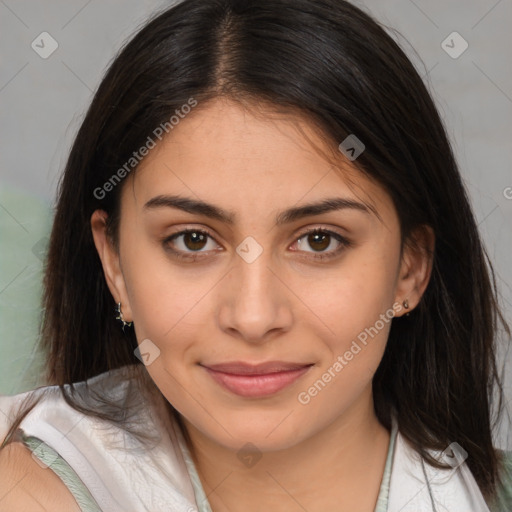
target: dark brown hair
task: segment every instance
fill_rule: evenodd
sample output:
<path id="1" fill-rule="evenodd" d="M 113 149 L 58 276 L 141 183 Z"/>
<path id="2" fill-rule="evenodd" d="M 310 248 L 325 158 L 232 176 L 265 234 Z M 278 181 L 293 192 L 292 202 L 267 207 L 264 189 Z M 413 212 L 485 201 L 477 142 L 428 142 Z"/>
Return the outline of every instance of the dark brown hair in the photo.
<path id="1" fill-rule="evenodd" d="M 156 15 L 125 45 L 107 70 L 74 141 L 60 186 L 44 281 L 44 316 L 42 324 L 42 346 L 47 353 L 48 382 L 62 387 L 125 365 L 141 364 L 133 353 L 137 345 L 133 330 L 121 331 L 91 234 L 90 217 L 97 208 L 107 211 L 110 236 L 116 240 L 122 183 L 99 199 L 93 192 L 107 182 L 160 125 L 192 97 L 200 104 L 221 96 L 247 104 L 270 104 L 284 111 L 296 112 L 319 125 L 334 148 L 350 134 L 356 134 L 366 148 L 354 164 L 390 193 L 400 220 L 402 243 L 406 243 L 417 226 L 431 225 L 436 238 L 431 279 L 418 307 L 410 314 L 393 320 L 385 353 L 373 381 L 375 409 L 379 420 L 389 429 L 394 409 L 402 435 L 433 465 L 426 449 L 444 450 L 451 442 L 458 442 L 469 454 L 467 462 L 485 496 L 492 496 L 498 479 L 499 457 L 493 446 L 493 408 L 501 412 L 503 395 L 496 362 L 496 343 L 499 323 L 511 334 L 498 306 L 495 280 L 443 123 L 418 72 L 394 39 L 370 15 L 342 0 L 186 0 Z M 100 415 L 79 405 L 65 392 L 67 401 L 87 414 Z"/>

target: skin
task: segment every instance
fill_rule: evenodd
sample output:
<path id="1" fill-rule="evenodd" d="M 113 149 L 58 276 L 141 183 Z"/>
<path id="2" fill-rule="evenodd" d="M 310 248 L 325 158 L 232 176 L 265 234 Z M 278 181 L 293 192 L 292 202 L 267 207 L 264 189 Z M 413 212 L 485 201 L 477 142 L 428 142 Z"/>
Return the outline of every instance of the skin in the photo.
<path id="1" fill-rule="evenodd" d="M 118 253 L 105 234 L 105 212 L 97 210 L 90 219 L 94 239 L 113 299 L 121 304 L 125 321 L 133 321 L 138 342 L 149 338 L 161 353 L 146 369 L 160 390 L 183 418 L 198 472 L 214 512 L 270 510 L 279 511 L 374 510 L 389 444 L 389 433 L 377 420 L 373 406 L 371 381 L 382 357 L 391 324 L 386 323 L 358 354 L 307 404 L 299 403 L 298 394 L 309 389 L 349 348 L 360 333 L 394 305 L 408 299 L 410 310 L 401 309 L 397 317 L 416 307 L 430 278 L 433 237 L 430 229 L 419 229 L 414 235 L 421 249 L 414 250 L 406 245 L 401 256 L 399 222 L 393 203 L 382 187 L 366 178 L 344 155 L 318 135 L 319 130 L 303 118 L 245 109 L 231 101 L 218 99 L 194 110 L 143 160 L 136 172 L 128 176 L 122 190 L 119 249 Z M 276 360 L 314 364 L 308 372 L 288 387 L 266 398 L 245 398 L 233 394 L 217 384 L 200 365 L 238 360 L 256 362 Z M 236 214 L 233 226 L 212 218 L 167 207 L 144 210 L 145 202 L 164 193 L 204 200 Z M 274 223 L 280 210 L 341 196 L 374 208 L 379 214 L 347 208 L 306 217 L 281 226 Z M 186 228 L 207 229 L 213 238 L 199 239 L 183 235 L 166 245 L 201 258 L 194 261 L 176 259 L 161 240 Z M 256 240 L 263 252 L 250 264 L 235 251 L 248 235 Z M 332 236 L 320 241 L 302 233 L 310 226 L 330 230 L 348 239 L 351 245 L 343 246 Z M 256 446 L 261 458 L 249 468 L 236 455 L 248 441 Z M 320 254 L 335 254 L 324 261 L 314 259 Z"/>
<path id="2" fill-rule="evenodd" d="M 39 465 L 28 448 L 20 442 L 12 442 L 0 450 L 0 512 L 49 512 L 80 512 L 80 508 L 69 490 L 64 484 L 58 475 L 49 467 Z"/>

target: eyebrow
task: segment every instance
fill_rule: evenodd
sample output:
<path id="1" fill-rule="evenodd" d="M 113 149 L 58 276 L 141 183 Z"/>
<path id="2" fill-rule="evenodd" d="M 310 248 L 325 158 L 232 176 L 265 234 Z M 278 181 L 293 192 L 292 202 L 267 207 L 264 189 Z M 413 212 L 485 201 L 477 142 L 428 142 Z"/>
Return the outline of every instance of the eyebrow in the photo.
<path id="1" fill-rule="evenodd" d="M 193 214 L 202 215 L 225 223 L 231 225 L 235 224 L 236 214 L 232 211 L 228 211 L 209 203 L 191 198 L 173 195 L 158 195 L 147 201 L 143 207 L 144 212 L 165 207 L 178 209 Z M 279 213 L 276 217 L 275 222 L 278 226 L 296 221 L 305 217 L 319 215 L 329 212 L 347 209 L 353 209 L 368 214 L 374 213 L 380 220 L 380 216 L 373 206 L 358 202 L 348 198 L 335 197 L 333 198 L 327 198 L 319 202 L 307 204 L 290 208 Z"/>

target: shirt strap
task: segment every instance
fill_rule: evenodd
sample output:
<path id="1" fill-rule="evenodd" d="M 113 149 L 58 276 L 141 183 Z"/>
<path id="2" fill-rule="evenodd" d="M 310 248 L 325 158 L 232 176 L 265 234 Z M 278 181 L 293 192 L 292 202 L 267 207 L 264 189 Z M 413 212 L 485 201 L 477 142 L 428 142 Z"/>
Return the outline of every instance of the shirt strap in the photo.
<path id="1" fill-rule="evenodd" d="M 55 450 L 38 438 L 34 436 L 29 436 L 21 429 L 17 429 L 12 439 L 12 442 L 17 441 L 25 445 L 32 453 L 33 457 L 37 459 L 38 464 L 44 468 L 50 468 L 61 480 L 76 500 L 82 512 L 103 512 L 85 485 L 73 469 Z"/>

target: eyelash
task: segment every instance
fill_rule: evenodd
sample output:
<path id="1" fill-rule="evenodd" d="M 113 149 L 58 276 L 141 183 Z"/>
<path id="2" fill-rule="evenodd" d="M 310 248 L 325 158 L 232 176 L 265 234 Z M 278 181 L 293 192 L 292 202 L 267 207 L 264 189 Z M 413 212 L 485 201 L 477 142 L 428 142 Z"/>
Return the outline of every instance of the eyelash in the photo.
<path id="1" fill-rule="evenodd" d="M 317 253 L 312 256 L 304 257 L 307 259 L 311 259 L 319 261 L 329 260 L 336 257 L 346 248 L 350 247 L 352 243 L 338 233 L 324 228 L 315 227 L 306 230 L 296 237 L 294 243 L 308 235 L 317 233 L 326 234 L 332 236 L 335 240 L 341 244 L 338 248 L 327 253 Z M 216 239 L 206 230 L 193 228 L 189 228 L 167 237 L 162 240 L 165 249 L 173 254 L 174 257 L 192 262 L 204 258 L 199 251 L 188 253 L 184 253 L 171 248 L 169 243 L 180 236 L 190 233 L 196 233 L 204 235 L 214 240 Z"/>

